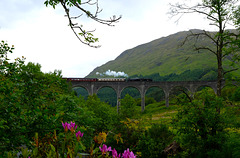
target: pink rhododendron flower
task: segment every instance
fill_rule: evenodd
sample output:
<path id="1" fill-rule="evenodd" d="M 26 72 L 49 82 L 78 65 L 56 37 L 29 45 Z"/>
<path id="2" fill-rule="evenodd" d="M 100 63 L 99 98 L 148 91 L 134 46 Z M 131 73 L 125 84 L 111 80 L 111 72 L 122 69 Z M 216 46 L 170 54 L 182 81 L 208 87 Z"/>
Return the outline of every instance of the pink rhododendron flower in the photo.
<path id="1" fill-rule="evenodd" d="M 62 121 L 62 125 L 65 131 L 66 133 L 70 127 L 70 126 L 67 122 L 63 123 Z"/>
<path id="2" fill-rule="evenodd" d="M 77 128 L 77 124 L 76 126 L 74 122 L 71 122 L 70 124 L 66 122 L 64 124 L 62 121 L 62 125 L 66 133 L 69 129 L 73 134 Z"/>
<path id="3" fill-rule="evenodd" d="M 102 153 L 102 155 L 107 153 L 108 151 L 112 151 L 111 148 L 112 147 L 108 147 L 107 149 L 107 145 L 103 144 L 103 145 L 102 149 L 100 146 L 99 148 Z"/>
<path id="4" fill-rule="evenodd" d="M 76 128 L 77 130 L 77 125 L 74 124 L 76 123 L 71 122 L 69 125 L 69 129 L 71 132 L 75 132 Z"/>
<path id="5" fill-rule="evenodd" d="M 129 158 L 136 158 L 136 157 L 132 151 L 131 151 L 129 155 Z"/>
<path id="6" fill-rule="evenodd" d="M 136 157 L 132 151 L 130 153 L 129 148 L 126 150 L 125 150 L 122 156 L 124 157 L 122 158 L 136 158 Z"/>
<path id="7" fill-rule="evenodd" d="M 81 133 L 79 130 L 76 134 L 76 135 L 78 142 L 80 138 L 84 136 L 82 135 L 85 133 Z"/>
<path id="8" fill-rule="evenodd" d="M 121 154 L 118 155 L 117 150 L 116 152 L 115 147 L 112 151 L 112 154 L 113 158 L 120 158 L 121 156 Z"/>

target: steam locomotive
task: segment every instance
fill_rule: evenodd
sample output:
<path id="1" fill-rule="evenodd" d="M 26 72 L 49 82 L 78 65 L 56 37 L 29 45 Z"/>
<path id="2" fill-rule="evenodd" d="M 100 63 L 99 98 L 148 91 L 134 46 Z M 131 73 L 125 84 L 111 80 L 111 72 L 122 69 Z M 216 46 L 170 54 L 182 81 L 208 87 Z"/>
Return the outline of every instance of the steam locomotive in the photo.
<path id="1" fill-rule="evenodd" d="M 151 82 L 152 80 L 153 79 L 137 78 L 62 78 L 65 79 L 68 81 L 72 81 L 85 82 L 125 82 L 140 81 Z"/>

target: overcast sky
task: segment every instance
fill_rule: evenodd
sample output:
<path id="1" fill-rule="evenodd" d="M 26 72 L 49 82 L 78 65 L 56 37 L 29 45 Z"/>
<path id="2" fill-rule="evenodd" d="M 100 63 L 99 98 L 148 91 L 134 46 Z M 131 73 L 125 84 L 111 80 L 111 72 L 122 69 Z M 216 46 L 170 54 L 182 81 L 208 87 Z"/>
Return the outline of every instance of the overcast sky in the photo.
<path id="1" fill-rule="evenodd" d="M 114 59 L 124 51 L 144 43 L 181 31 L 185 31 L 191 29 L 200 29 L 211 30 L 207 22 L 203 18 L 196 15 L 189 15 L 182 18 L 178 24 L 174 23 L 176 19 L 170 19 L 167 13 L 169 10 L 169 3 L 174 3 L 182 0 L 99 0 L 99 5 L 103 10 L 100 16 L 107 19 L 113 15 L 117 16 L 122 15 L 122 20 L 113 27 L 98 24 L 87 18 L 80 19 L 79 23 L 90 29 L 96 29 L 95 36 L 99 38 L 99 43 L 102 48 L 91 48 L 80 43 L 68 26 L 68 22 L 61 6 L 54 9 L 50 7 L 47 8 L 44 4 L 44 0 L 0 0 L 0 40 L 8 41 L 9 45 L 14 45 L 15 49 L 12 58 L 24 56 L 27 62 L 32 62 L 41 64 L 43 72 L 52 72 L 55 70 L 62 70 L 63 77 L 84 77 L 90 73 L 93 69 L 104 64 L 109 61 Z M 191 0 L 183 0 L 185 2 Z"/>

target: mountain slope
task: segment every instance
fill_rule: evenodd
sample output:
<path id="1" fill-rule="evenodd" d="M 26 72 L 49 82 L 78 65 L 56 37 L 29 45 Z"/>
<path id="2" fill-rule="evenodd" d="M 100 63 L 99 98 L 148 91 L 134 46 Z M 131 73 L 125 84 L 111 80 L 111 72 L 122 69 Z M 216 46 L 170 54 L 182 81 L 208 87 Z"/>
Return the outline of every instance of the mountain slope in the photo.
<path id="1" fill-rule="evenodd" d="M 185 31 L 183 32 L 179 32 L 175 34 L 166 37 L 160 38 L 145 44 L 140 45 L 136 47 L 125 51 L 121 54 L 114 60 L 110 61 L 103 65 L 94 69 L 87 77 L 99 77 L 96 72 L 102 73 L 108 70 L 117 71 L 122 71 L 130 76 L 137 75 L 149 75 L 154 73 L 158 73 L 162 76 L 167 75 L 174 73 L 179 74 L 187 70 L 203 69 L 212 68 L 216 68 L 216 61 L 215 57 L 212 53 L 204 51 L 196 52 L 194 49 L 195 39 L 193 39 L 182 46 L 181 46 L 183 42 L 189 31 Z M 198 44 L 203 45 L 212 45 L 208 38 L 202 38 L 198 40 Z M 194 32 L 201 30 L 192 30 Z"/>

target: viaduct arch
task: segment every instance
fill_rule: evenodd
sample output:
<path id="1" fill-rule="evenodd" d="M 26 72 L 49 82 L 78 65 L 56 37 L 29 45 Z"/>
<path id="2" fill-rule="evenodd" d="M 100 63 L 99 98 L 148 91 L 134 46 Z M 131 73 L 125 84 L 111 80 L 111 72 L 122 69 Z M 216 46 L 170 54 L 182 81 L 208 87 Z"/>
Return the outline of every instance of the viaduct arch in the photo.
<path id="1" fill-rule="evenodd" d="M 74 80 L 76 81 L 70 81 L 72 85 L 72 88 L 78 87 L 82 87 L 86 89 L 89 95 L 97 94 L 98 90 L 99 90 L 104 87 L 110 87 L 116 92 L 117 96 L 117 108 L 119 112 L 120 102 L 121 93 L 125 88 L 129 87 L 133 87 L 137 89 L 140 93 L 141 97 L 141 110 L 144 111 L 145 107 L 145 95 L 148 89 L 152 87 L 157 87 L 162 88 L 165 94 L 165 103 L 168 108 L 169 104 L 169 96 L 170 92 L 174 87 L 178 87 L 178 86 L 186 88 L 192 95 L 197 91 L 198 87 L 205 86 L 211 87 L 214 91 L 216 94 L 217 90 L 217 82 L 215 81 L 164 81 L 166 82 L 158 81 L 131 81 L 127 82 L 115 81 L 114 82 L 110 81 L 102 82 L 104 81 L 89 82 L 91 81 L 78 81 Z"/>

